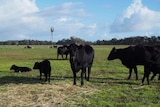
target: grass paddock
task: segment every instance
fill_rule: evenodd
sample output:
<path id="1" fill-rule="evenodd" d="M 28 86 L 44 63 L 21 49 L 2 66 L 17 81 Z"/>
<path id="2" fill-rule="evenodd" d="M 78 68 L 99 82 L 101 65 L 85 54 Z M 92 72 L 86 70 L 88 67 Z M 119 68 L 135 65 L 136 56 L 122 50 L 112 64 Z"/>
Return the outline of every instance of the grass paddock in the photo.
<path id="1" fill-rule="evenodd" d="M 0 46 L 0 100 L 0 106 L 6 106 L 11 107 L 16 106 L 31 107 L 29 106 L 40 107 L 49 107 L 53 106 L 66 107 L 108 107 L 125 107 L 123 106 L 130 107 L 140 106 L 145 107 L 160 107 L 160 84 L 156 77 L 148 86 L 146 80 L 144 86 L 140 86 L 141 80 L 143 76 L 143 67 L 138 65 L 138 70 L 139 80 L 135 80 L 135 75 L 133 72 L 132 75 L 131 80 L 126 80 L 129 74 L 129 70 L 121 64 L 119 60 L 108 61 L 107 58 L 108 55 L 113 46 L 93 46 L 95 52 L 95 56 L 93 65 L 91 73 L 90 82 L 84 80 L 84 85 L 82 88 L 80 85 L 80 72 L 77 73 L 77 85 L 73 86 L 73 77 L 72 72 L 70 66 L 69 60 L 57 60 L 57 48 L 48 48 L 48 46 L 33 46 L 33 49 L 25 49 L 24 46 Z M 52 69 L 51 74 L 51 83 L 49 84 L 43 81 L 44 77 L 42 81 L 39 80 L 39 70 L 32 70 L 31 72 L 17 73 L 10 71 L 10 67 L 14 64 L 18 66 L 26 66 L 32 68 L 35 62 L 44 60 L 45 59 L 50 59 Z M 117 48 L 122 48 L 127 46 L 114 46 Z M 61 56 L 58 57 L 61 58 Z"/>

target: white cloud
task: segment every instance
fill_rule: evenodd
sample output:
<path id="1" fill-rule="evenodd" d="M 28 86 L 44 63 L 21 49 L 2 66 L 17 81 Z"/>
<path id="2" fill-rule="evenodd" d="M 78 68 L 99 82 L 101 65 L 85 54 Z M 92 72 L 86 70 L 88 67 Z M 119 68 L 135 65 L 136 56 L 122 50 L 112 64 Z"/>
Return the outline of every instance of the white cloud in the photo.
<path id="1" fill-rule="evenodd" d="M 35 5 L 35 4 L 34 0 L 14 0 L 10 1 L 6 0 L 0 0 L 0 12 L 1 16 L 0 19 L 2 22 L 5 21 L 20 21 L 22 20 L 21 17 L 28 17 L 25 15 L 29 15 L 30 13 L 37 12 L 38 10 L 38 9 Z"/>
<path id="2" fill-rule="evenodd" d="M 37 15 L 44 17 L 57 17 L 61 16 L 60 17 L 69 15 L 71 16 L 75 16 L 73 17 L 77 16 L 80 17 L 78 16 L 83 17 L 91 17 L 92 15 L 87 13 L 82 7 L 83 4 L 80 2 L 73 2 L 75 3 L 71 2 L 67 2 L 60 5 L 54 6 L 53 6 L 46 8 L 45 9 L 38 12 Z"/>
<path id="3" fill-rule="evenodd" d="M 39 11 L 35 3 L 35 0 L 11 0 L 13 1 L 5 0 L 0 0 L 0 15 L 1 13 L 0 22 L 0 27 L 1 37 L 2 35 L 4 40 L 8 38 L 9 39 L 26 39 L 26 37 L 28 37 L 29 32 L 30 34 L 34 32 L 40 28 L 42 26 L 44 26 L 44 19 L 36 16 L 35 17 L 34 13 Z"/>
<path id="4" fill-rule="evenodd" d="M 110 27 L 110 31 L 113 33 L 120 32 L 146 32 L 155 31 L 155 32 L 159 30 L 160 28 L 160 12 L 158 12 L 151 10 L 142 4 L 142 0 L 133 0 L 133 2 L 121 15 L 116 18 Z"/>
<path id="5" fill-rule="evenodd" d="M 60 22 L 66 22 L 68 19 L 65 17 L 63 17 L 57 20 Z"/>
<path id="6" fill-rule="evenodd" d="M 62 18 L 58 18 L 53 21 L 55 29 L 55 33 L 57 34 L 54 34 L 58 37 L 59 35 L 59 39 L 67 38 L 68 37 L 72 36 L 76 36 L 81 29 L 85 26 L 80 20 L 74 18 L 66 17 L 60 17 Z M 63 35 L 63 38 L 60 37 Z"/>
<path id="7" fill-rule="evenodd" d="M 95 29 L 97 27 L 96 23 L 93 24 L 88 26 L 89 29 Z"/>
<path id="8" fill-rule="evenodd" d="M 50 27 L 53 26 L 55 30 L 54 33 L 54 41 L 57 40 L 70 37 L 71 36 L 79 36 L 83 35 L 83 37 L 87 36 L 91 30 L 95 28 L 97 26 L 94 24 L 87 24 L 83 22 L 85 21 L 80 19 L 83 17 L 90 17 L 90 14 L 89 14 L 82 8 L 83 4 L 79 2 L 72 3 L 72 2 L 65 3 L 61 5 L 49 7 L 42 10 L 39 10 L 39 9 L 36 4 L 35 0 L 11 0 L 13 1 L 5 0 L 0 0 L 0 15 L 1 13 L 0 22 L 0 36 L 1 40 L 10 40 L 15 39 L 13 40 L 24 39 L 31 39 L 46 40 L 50 40 Z"/>

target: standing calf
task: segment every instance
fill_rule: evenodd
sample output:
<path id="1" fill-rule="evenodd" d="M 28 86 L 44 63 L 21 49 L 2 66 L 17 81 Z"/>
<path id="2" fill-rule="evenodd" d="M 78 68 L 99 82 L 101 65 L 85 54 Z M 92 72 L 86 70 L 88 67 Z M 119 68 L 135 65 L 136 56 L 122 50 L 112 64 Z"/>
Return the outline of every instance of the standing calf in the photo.
<path id="1" fill-rule="evenodd" d="M 41 62 L 35 62 L 33 69 L 39 69 L 40 73 L 40 80 L 43 78 L 41 77 L 43 72 L 45 76 L 45 81 L 49 80 L 48 81 L 50 84 L 50 81 L 51 69 L 50 62 L 47 60 L 45 60 Z"/>
<path id="2" fill-rule="evenodd" d="M 145 69 L 144 75 L 142 81 L 142 86 L 145 79 L 146 77 L 148 82 L 149 80 L 149 76 L 152 71 L 153 74 L 151 78 L 152 81 L 156 75 L 159 74 L 159 76 L 158 80 L 160 80 L 160 57 L 155 60 L 157 61 L 152 61 L 148 62 L 148 66 L 146 67 L 148 67 L 146 71 Z"/>

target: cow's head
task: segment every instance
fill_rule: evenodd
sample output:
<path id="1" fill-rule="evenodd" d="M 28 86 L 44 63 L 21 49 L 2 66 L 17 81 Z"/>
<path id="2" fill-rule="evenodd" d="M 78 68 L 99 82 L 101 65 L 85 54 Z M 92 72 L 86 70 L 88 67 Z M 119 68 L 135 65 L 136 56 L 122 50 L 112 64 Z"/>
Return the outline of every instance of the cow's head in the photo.
<path id="1" fill-rule="evenodd" d="M 69 47 L 70 58 L 70 62 L 73 63 L 77 62 L 76 61 L 76 59 L 78 52 L 78 46 L 75 44 L 71 44 Z"/>
<path id="2" fill-rule="evenodd" d="M 40 68 L 39 65 L 40 63 L 39 62 L 35 62 L 33 69 L 39 69 Z"/>
<path id="3" fill-rule="evenodd" d="M 15 70 L 16 69 L 16 65 L 12 65 L 10 69 L 11 70 Z"/>
<path id="4" fill-rule="evenodd" d="M 115 46 L 111 51 L 108 57 L 108 60 L 112 60 L 117 58 L 117 54 L 115 53 L 117 53 L 117 49 L 115 49 Z"/>

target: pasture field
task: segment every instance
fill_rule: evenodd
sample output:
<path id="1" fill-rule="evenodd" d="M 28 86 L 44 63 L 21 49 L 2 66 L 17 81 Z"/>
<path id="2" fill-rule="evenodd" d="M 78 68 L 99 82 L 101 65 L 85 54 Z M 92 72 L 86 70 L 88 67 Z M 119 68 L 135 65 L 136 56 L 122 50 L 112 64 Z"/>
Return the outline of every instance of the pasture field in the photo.
<path id="1" fill-rule="evenodd" d="M 69 60 L 57 60 L 56 48 L 48 48 L 48 46 L 34 46 L 33 45 L 34 49 L 24 49 L 24 46 L 0 46 L 0 107 L 136 107 L 160 107 L 160 81 L 157 80 L 157 76 L 148 86 L 145 80 L 145 85 L 140 86 L 141 80 L 143 76 L 143 67 L 138 65 L 138 70 L 139 80 L 135 80 L 135 75 L 133 72 L 132 75 L 131 80 L 127 80 L 129 73 L 128 69 L 123 66 L 119 60 L 108 61 L 107 58 L 108 55 L 113 46 L 93 46 L 95 52 L 95 56 L 91 74 L 90 82 L 84 81 L 84 85 L 82 88 L 80 85 L 80 71 L 77 75 L 78 77 L 76 86 L 73 85 L 73 79 L 72 72 L 70 66 Z M 49 59 L 51 63 L 52 70 L 51 79 L 51 84 L 39 80 L 39 70 L 33 70 L 30 72 L 20 73 L 16 73 L 10 70 L 11 65 L 15 64 L 18 66 L 27 66 L 33 68 L 34 63 L 37 61 L 41 61 L 44 59 Z M 114 46 L 117 48 L 127 47 L 125 46 Z M 61 56 L 58 57 L 61 58 Z"/>

